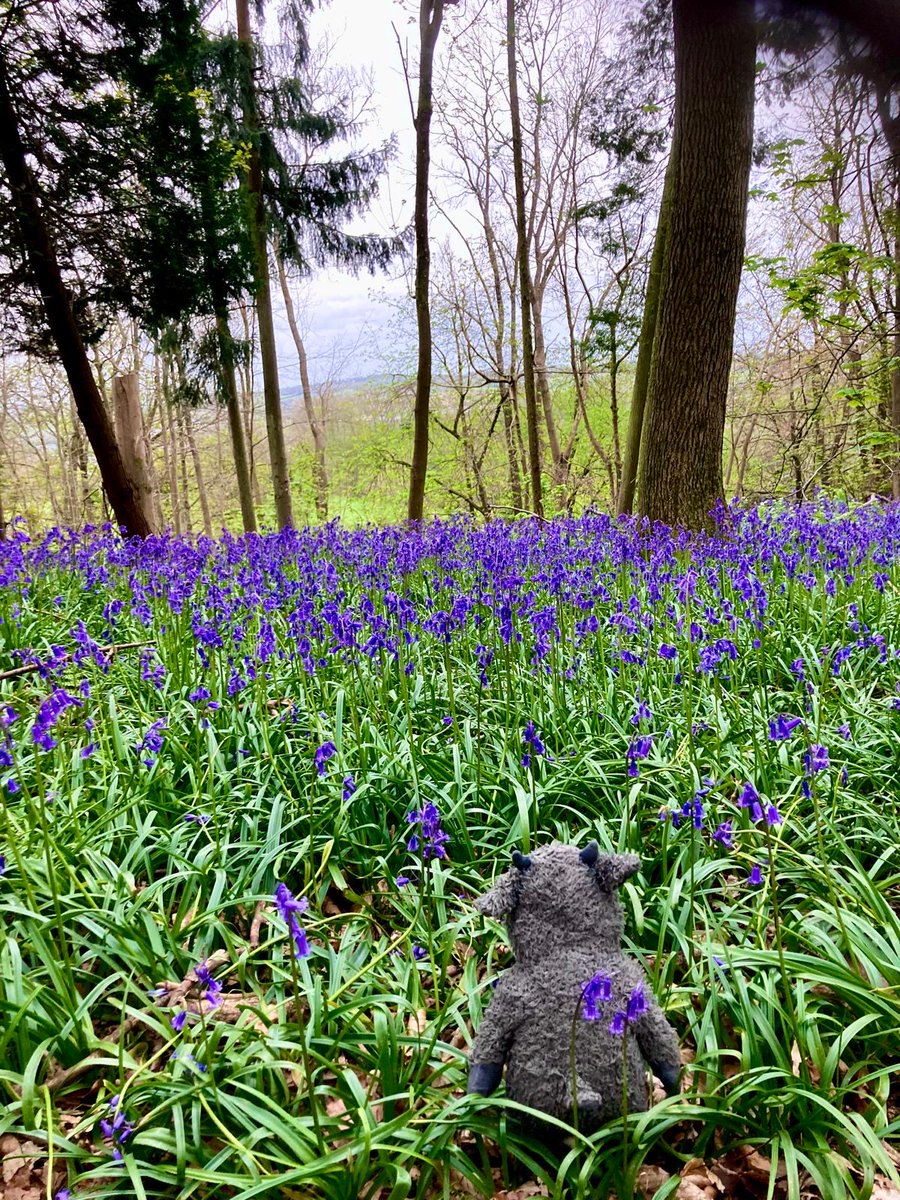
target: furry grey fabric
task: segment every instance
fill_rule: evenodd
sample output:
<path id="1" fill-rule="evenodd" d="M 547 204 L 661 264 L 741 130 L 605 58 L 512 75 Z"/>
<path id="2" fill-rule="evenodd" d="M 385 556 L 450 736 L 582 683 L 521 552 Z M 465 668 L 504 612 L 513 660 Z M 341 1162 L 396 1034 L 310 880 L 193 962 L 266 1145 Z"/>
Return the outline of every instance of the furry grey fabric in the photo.
<path id="1" fill-rule="evenodd" d="M 507 1093 L 517 1101 L 572 1123 L 571 1038 L 575 1034 L 578 1124 L 585 1133 L 622 1112 L 622 1052 L 627 1056 L 628 1111 L 644 1111 L 648 1106 L 646 1071 L 648 1065 L 672 1095 L 677 1092 L 680 1061 L 678 1038 L 651 994 L 639 965 L 620 950 L 624 924 L 617 888 L 639 869 L 640 861 L 635 855 L 601 855 L 594 841 L 582 850 L 555 842 L 527 856 L 514 852 L 514 866 L 475 904 L 485 914 L 506 921 L 516 962 L 500 979 L 470 1053 L 468 1091 L 489 1095 L 499 1083 L 504 1063 L 507 1069 Z M 599 1005 L 599 1020 L 584 1019 L 583 986 L 598 973 L 611 980 L 611 999 Z M 648 1008 L 629 1025 L 623 1038 L 609 1031 L 615 1012 L 626 1011 L 629 998 L 638 984 L 643 984 Z"/>

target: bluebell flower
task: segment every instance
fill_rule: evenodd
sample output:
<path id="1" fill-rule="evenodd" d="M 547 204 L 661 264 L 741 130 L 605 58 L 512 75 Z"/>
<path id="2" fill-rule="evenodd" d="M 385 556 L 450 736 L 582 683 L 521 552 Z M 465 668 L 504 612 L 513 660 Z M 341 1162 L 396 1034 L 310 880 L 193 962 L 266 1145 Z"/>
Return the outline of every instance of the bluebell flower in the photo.
<path id="1" fill-rule="evenodd" d="M 343 778 L 342 798 L 345 802 L 349 800 L 355 792 L 357 790 L 354 778 L 352 774 L 348 774 Z"/>
<path id="2" fill-rule="evenodd" d="M 0 854 L 0 876 L 4 875 L 6 871 L 6 860 L 4 855 Z"/>
<path id="3" fill-rule="evenodd" d="M 336 745 L 331 741 L 327 741 L 315 749 L 314 756 L 314 762 L 317 772 L 320 777 L 324 776 L 326 769 L 326 763 L 336 754 Z"/>
<path id="4" fill-rule="evenodd" d="M 844 724 L 836 728 L 836 732 L 845 740 L 849 740 L 851 736 L 851 732 L 849 724 Z"/>
<path id="5" fill-rule="evenodd" d="M 675 646 L 662 643 L 658 649 L 658 656 L 669 661 L 674 660 L 677 656 L 677 650 Z"/>
<path id="6" fill-rule="evenodd" d="M 432 857 L 443 859 L 446 854 L 444 847 L 449 841 L 449 835 L 442 829 L 440 813 L 436 805 L 428 801 L 421 810 L 407 814 L 407 823 L 419 825 L 419 832 L 413 832 L 407 843 L 407 848 L 410 853 L 420 853 L 424 861 Z"/>
<path id="7" fill-rule="evenodd" d="M 782 818 L 776 806 L 771 803 L 767 806 L 765 816 L 767 825 L 771 827 L 782 823 Z"/>
<path id="8" fill-rule="evenodd" d="M 399 888 L 403 888 L 407 886 L 410 881 L 409 877 L 401 874 L 396 877 L 395 881 L 395 885 Z"/>
<path id="9" fill-rule="evenodd" d="M 523 757 L 523 765 L 528 766 L 531 760 L 531 755 L 537 756 L 541 756 L 545 754 L 545 747 L 537 731 L 533 721 L 529 720 L 522 735 L 522 740 L 528 749 Z M 528 763 L 525 762 L 525 758 L 528 758 Z"/>
<path id="10" fill-rule="evenodd" d="M 171 1028 L 177 1033 L 181 1032 L 187 1020 L 187 1011 L 183 1009 L 171 1017 Z"/>
<path id="11" fill-rule="evenodd" d="M 599 1004 L 608 1002 L 612 997 L 612 983 L 610 978 L 598 972 L 589 980 L 582 984 L 582 1015 L 585 1020 L 592 1021 L 600 1019 Z"/>
<path id="12" fill-rule="evenodd" d="M 754 864 L 752 867 L 747 880 L 747 885 L 755 887 L 761 885 L 763 881 L 762 869 L 760 864 Z"/>
<path id="13" fill-rule="evenodd" d="M 794 730 L 802 724 L 802 718 L 783 715 L 769 720 L 769 740 L 776 741 L 786 740 L 791 737 Z"/>
<path id="14" fill-rule="evenodd" d="M 427 951 L 420 946 L 414 944 L 412 948 L 412 956 L 415 961 L 421 961 L 427 957 Z"/>
<path id="15" fill-rule="evenodd" d="M 195 977 L 204 989 L 203 995 L 210 1007 L 215 1009 L 221 1002 L 221 984 L 213 976 L 205 960 L 194 968 Z"/>
<path id="16" fill-rule="evenodd" d="M 609 1033 L 615 1036 L 623 1036 L 626 1029 L 626 1014 L 622 1011 L 617 1011 L 609 1025 Z"/>
<path id="17" fill-rule="evenodd" d="M 732 849 L 733 843 L 732 820 L 727 820 L 718 825 L 713 835 L 713 839 L 720 843 L 725 850 Z"/>
<path id="18" fill-rule="evenodd" d="M 639 692 L 636 697 L 636 710 L 630 719 L 631 725 L 636 726 L 643 720 L 648 720 L 652 719 L 652 712 L 647 703 L 641 697 Z"/>
<path id="19" fill-rule="evenodd" d="M 639 760 L 646 758 L 649 754 L 653 744 L 653 735 L 633 736 L 631 740 L 626 754 L 627 774 L 632 777 L 636 777 L 639 773 L 637 764 Z"/>
<path id="20" fill-rule="evenodd" d="M 829 754 L 828 750 L 825 746 L 817 744 L 812 744 L 807 752 L 804 753 L 803 762 L 807 773 L 812 774 L 826 769 L 830 766 L 829 759 Z"/>
<path id="21" fill-rule="evenodd" d="M 297 914 L 307 911 L 309 906 L 308 900 L 304 897 L 296 898 L 282 881 L 277 885 L 274 897 L 275 908 L 287 925 L 290 934 L 294 943 L 295 955 L 297 959 L 308 957 L 311 952 L 305 930 L 300 925 Z"/>
<path id="22" fill-rule="evenodd" d="M 116 1095 L 109 1101 L 109 1116 L 100 1120 L 100 1126 L 103 1137 L 113 1145 L 113 1157 L 120 1161 L 122 1156 L 120 1148 L 133 1131 L 134 1125 L 127 1120 L 120 1106 L 120 1096 Z"/>
<path id="23" fill-rule="evenodd" d="M 738 802 L 740 808 L 749 808 L 750 812 L 751 820 L 755 822 L 762 820 L 764 814 L 759 795 L 751 781 L 747 781 L 744 785 Z"/>
<path id="24" fill-rule="evenodd" d="M 639 982 L 635 987 L 628 999 L 626 1011 L 626 1019 L 628 1023 L 633 1023 L 644 1013 L 648 1010 L 648 1004 L 644 990 L 643 983 Z"/>

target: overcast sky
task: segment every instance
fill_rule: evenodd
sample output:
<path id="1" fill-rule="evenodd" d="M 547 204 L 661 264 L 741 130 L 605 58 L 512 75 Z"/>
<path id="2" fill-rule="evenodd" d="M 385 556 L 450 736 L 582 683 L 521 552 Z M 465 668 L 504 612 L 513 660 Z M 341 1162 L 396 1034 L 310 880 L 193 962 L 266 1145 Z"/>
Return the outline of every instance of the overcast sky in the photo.
<path id="1" fill-rule="evenodd" d="M 410 108 L 393 24 L 415 53 L 418 33 L 417 23 L 407 24 L 413 7 L 409 0 L 332 0 L 312 15 L 309 30 L 311 46 L 326 38 L 333 44 L 332 63 L 371 70 L 374 88 L 371 121 L 360 142 L 364 146 L 375 146 L 393 134 L 398 138 L 398 155 L 383 179 L 380 198 L 367 219 L 355 222 L 350 228 L 355 232 L 389 233 L 412 222 L 412 174 L 414 145 Z M 384 352 L 391 350 L 393 309 L 379 298 L 384 291 L 399 299 L 406 289 L 397 269 L 391 275 L 362 273 L 359 277 L 337 270 L 323 271 L 294 287 L 314 381 L 329 377 L 335 370 L 339 378 L 355 378 L 384 370 Z M 281 302 L 280 289 L 274 288 L 281 382 L 284 388 L 300 386 L 295 352 Z M 234 0 L 226 0 L 229 21 L 234 24 Z M 272 3 L 268 9 L 272 16 L 278 5 Z"/>

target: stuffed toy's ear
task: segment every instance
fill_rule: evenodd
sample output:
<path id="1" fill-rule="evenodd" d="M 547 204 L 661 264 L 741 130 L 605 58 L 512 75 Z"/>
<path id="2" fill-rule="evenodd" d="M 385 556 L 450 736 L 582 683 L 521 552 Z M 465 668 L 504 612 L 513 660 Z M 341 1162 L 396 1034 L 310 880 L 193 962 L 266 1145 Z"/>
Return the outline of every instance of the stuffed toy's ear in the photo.
<path id="1" fill-rule="evenodd" d="M 489 891 L 475 901 L 476 908 L 485 915 L 499 919 L 509 914 L 516 906 L 518 899 L 516 880 L 517 870 L 503 875 Z"/>
<path id="2" fill-rule="evenodd" d="M 632 854 L 606 855 L 598 857 L 594 868 L 601 890 L 611 893 L 618 889 L 624 881 L 637 873 L 641 865 L 639 856 Z"/>

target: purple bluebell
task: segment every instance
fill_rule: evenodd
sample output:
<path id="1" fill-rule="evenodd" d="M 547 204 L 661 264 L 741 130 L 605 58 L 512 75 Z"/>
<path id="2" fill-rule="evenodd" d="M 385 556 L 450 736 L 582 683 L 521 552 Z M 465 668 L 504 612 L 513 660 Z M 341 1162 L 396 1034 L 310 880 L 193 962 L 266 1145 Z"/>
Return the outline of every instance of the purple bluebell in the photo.
<path id="1" fill-rule="evenodd" d="M 723 848 L 727 850 L 732 848 L 733 843 L 732 820 L 727 820 L 719 824 L 713 834 L 713 839 L 721 844 Z"/>
<path id="2" fill-rule="evenodd" d="M 802 718 L 783 715 L 769 720 L 769 740 L 776 741 L 786 740 L 791 737 L 794 730 L 802 724 Z"/>
<path id="3" fill-rule="evenodd" d="M 309 907 L 309 903 L 306 897 L 295 898 L 284 882 L 279 882 L 274 895 L 275 906 L 281 918 L 285 921 L 294 944 L 294 952 L 297 959 L 308 957 L 311 952 L 306 933 L 299 923 L 298 914 L 307 911 Z"/>
<path id="4" fill-rule="evenodd" d="M 808 774 L 813 774 L 828 768 L 830 764 L 828 749 L 825 746 L 817 744 L 812 744 L 807 752 L 804 753 L 803 760 L 804 767 Z"/>
<path id="5" fill-rule="evenodd" d="M 412 948 L 412 956 L 415 961 L 420 961 L 427 958 L 427 952 L 423 947 L 414 944 Z"/>
<path id="6" fill-rule="evenodd" d="M 345 802 L 349 800 L 357 790 L 353 774 L 348 774 L 343 778 L 342 793 L 342 798 Z"/>
<path id="7" fill-rule="evenodd" d="M 747 879 L 747 884 L 753 887 L 760 886 L 763 882 L 762 868 L 760 864 L 753 864 L 753 865 Z"/>
<path id="8" fill-rule="evenodd" d="M 440 812 L 435 804 L 428 802 L 419 810 L 407 814 L 407 823 L 418 826 L 418 831 L 413 832 L 406 843 L 409 853 L 420 854 L 424 861 L 432 857 L 442 859 L 446 856 L 445 846 L 450 840 L 449 835 L 442 829 Z"/>
<path id="9" fill-rule="evenodd" d="M 317 773 L 321 777 L 325 775 L 327 762 L 336 754 L 336 745 L 331 741 L 326 741 L 315 749 L 314 756 L 314 762 Z"/>
<path id="10" fill-rule="evenodd" d="M 582 1015 L 585 1020 L 592 1021 L 600 1020 L 601 1015 L 598 1005 L 609 1001 L 612 997 L 612 980 L 607 976 L 599 972 L 582 985 Z"/>
<path id="11" fill-rule="evenodd" d="M 198 982 L 204 989 L 203 996 L 212 1009 L 216 1007 L 221 1003 L 221 983 L 215 979 L 204 960 L 194 968 L 194 973 Z"/>

